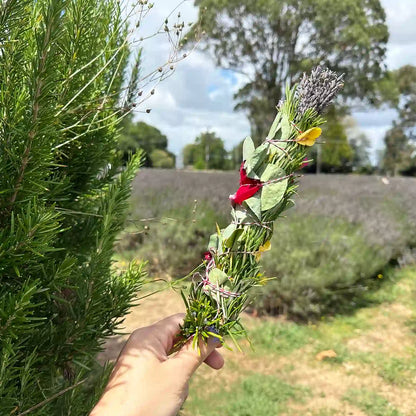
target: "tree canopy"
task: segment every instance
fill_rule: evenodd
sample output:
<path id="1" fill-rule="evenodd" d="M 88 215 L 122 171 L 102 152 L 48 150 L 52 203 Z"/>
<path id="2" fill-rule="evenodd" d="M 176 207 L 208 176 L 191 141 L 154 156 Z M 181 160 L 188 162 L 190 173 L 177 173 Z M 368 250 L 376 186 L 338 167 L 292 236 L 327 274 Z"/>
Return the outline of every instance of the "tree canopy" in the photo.
<path id="1" fill-rule="evenodd" d="M 228 153 L 225 148 L 223 140 L 215 135 L 213 132 L 203 132 L 195 139 L 195 143 L 186 145 L 183 150 L 183 162 L 185 166 L 192 166 L 196 169 L 215 169 L 222 170 L 229 169 L 230 165 L 228 157 Z"/>
<path id="2" fill-rule="evenodd" d="M 345 73 L 346 84 L 343 92 L 343 96 L 372 103 L 376 101 L 378 90 L 378 83 L 384 76 L 384 61 L 388 36 L 385 12 L 379 0 L 347 0 L 341 1 L 321 0 L 196 0 L 195 4 L 199 6 L 203 29 L 206 33 L 205 49 L 211 53 L 219 66 L 244 74 L 244 83 L 235 95 L 237 102 L 236 108 L 247 112 L 252 128 L 252 137 L 257 140 L 262 139 L 275 114 L 275 106 L 281 98 L 285 85 L 298 81 L 301 74 L 317 65 L 324 65 L 340 73 Z"/>
<path id="3" fill-rule="evenodd" d="M 142 121 L 134 122 L 131 117 L 126 117 L 123 121 L 121 127 L 119 143 L 118 148 L 122 151 L 124 160 L 128 160 L 130 153 L 134 154 L 138 149 L 142 149 L 145 153 L 145 167 L 175 167 L 175 155 L 167 150 L 168 140 L 166 136 L 157 128 Z M 160 152 L 155 152 L 156 149 Z"/>
<path id="4" fill-rule="evenodd" d="M 396 108 L 398 112 L 398 117 L 393 126 L 385 135 L 385 151 L 383 159 L 383 167 L 387 173 L 394 175 L 401 174 L 416 175 L 416 91 L 416 67 L 410 65 L 406 65 L 390 73 L 391 77 L 396 87 Z"/>

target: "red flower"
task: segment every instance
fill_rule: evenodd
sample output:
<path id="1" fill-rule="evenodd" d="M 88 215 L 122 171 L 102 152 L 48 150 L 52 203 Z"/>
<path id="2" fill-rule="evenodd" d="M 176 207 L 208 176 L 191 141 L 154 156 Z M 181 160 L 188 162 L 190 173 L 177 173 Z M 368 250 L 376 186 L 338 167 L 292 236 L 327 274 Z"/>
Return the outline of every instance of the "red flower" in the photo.
<path id="1" fill-rule="evenodd" d="M 204 258 L 206 261 L 210 261 L 212 259 L 212 255 L 211 252 L 207 251 L 205 252 L 204 253 Z"/>
<path id="2" fill-rule="evenodd" d="M 307 167 L 309 165 L 309 161 L 307 157 L 305 157 L 302 162 L 301 167 L 302 168 Z"/>
<path id="3" fill-rule="evenodd" d="M 242 202 L 256 194 L 262 187 L 262 183 L 260 180 L 247 177 L 246 171 L 244 167 L 244 161 L 240 168 L 240 186 L 235 194 L 230 195 L 230 199 L 233 204 L 240 204 L 241 206 Z"/>

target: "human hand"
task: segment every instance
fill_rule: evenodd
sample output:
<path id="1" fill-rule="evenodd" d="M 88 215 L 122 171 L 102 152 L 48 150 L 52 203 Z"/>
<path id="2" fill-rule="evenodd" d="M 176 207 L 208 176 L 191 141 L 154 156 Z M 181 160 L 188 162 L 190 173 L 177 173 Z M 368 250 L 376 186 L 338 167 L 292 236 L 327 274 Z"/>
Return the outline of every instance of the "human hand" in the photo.
<path id="1" fill-rule="evenodd" d="M 215 348 L 221 345 L 217 339 L 211 338 L 208 343 L 200 342 L 200 354 L 189 342 L 181 348 L 175 356 L 168 356 L 180 329 L 179 325 L 183 322 L 184 314 L 177 314 L 164 319 L 150 326 L 138 329 L 132 333 L 120 354 L 103 395 L 89 416 L 175 416 L 188 395 L 188 385 L 190 378 L 203 361 L 214 369 L 222 369 L 225 360 Z"/>

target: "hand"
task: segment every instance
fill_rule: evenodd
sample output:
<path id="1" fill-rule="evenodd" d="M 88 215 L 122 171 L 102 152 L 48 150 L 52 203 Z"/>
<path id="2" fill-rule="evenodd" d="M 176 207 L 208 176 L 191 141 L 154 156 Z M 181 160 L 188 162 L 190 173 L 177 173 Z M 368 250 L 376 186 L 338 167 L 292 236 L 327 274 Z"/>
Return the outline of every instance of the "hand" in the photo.
<path id="1" fill-rule="evenodd" d="M 176 355 L 169 357 L 168 354 L 180 329 L 179 325 L 183 322 L 184 314 L 177 314 L 164 319 L 150 326 L 138 329 L 132 333 L 119 356 L 107 386 L 102 397 L 89 416 L 176 416 L 188 393 L 188 385 L 190 378 L 203 361 L 214 369 L 222 368 L 225 360 L 215 348 L 221 345 L 217 339 L 211 338 L 208 343 L 200 342 L 200 355 L 189 341 Z"/>

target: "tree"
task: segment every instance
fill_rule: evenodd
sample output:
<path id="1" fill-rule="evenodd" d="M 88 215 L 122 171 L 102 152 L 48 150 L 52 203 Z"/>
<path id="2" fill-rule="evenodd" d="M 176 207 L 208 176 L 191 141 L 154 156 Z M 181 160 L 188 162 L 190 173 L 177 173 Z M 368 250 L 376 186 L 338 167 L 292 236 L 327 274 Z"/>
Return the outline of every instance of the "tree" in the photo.
<path id="1" fill-rule="evenodd" d="M 121 125 L 121 133 L 118 147 L 123 152 L 123 160 L 128 160 L 130 154 L 134 154 L 138 149 L 142 149 L 146 154 L 145 163 L 145 167 L 152 167 L 153 165 L 151 154 L 156 149 L 164 151 L 168 158 L 173 159 L 173 168 L 175 163 L 175 155 L 167 150 L 168 140 L 166 136 L 158 129 L 141 121 L 137 122 L 133 121 L 131 116 L 127 116 L 123 121 Z M 156 153 L 160 156 L 162 154 Z"/>
<path id="2" fill-rule="evenodd" d="M 155 149 L 150 153 L 149 158 L 151 162 L 153 168 L 158 168 L 171 169 L 175 167 L 175 158 L 170 155 L 167 151 L 158 149 Z"/>
<path id="3" fill-rule="evenodd" d="M 366 135 L 362 132 L 358 125 L 356 121 L 353 117 L 348 116 L 343 119 L 343 123 L 345 127 L 348 139 L 352 152 L 352 158 L 351 162 L 352 170 L 357 173 L 368 174 L 373 173 L 375 168 L 372 164 L 370 158 L 370 147 L 371 149 L 370 141 Z"/>
<path id="4" fill-rule="evenodd" d="M 416 139 L 416 134 L 415 130 L 416 124 L 416 66 L 406 65 L 393 72 L 393 75 L 396 81 L 399 93 L 399 98 L 397 101 L 397 108 L 399 112 L 399 125 L 406 130 L 410 139 Z"/>
<path id="5" fill-rule="evenodd" d="M 414 175 L 416 172 L 416 146 L 410 142 L 408 137 L 403 128 L 398 125 L 393 125 L 392 129 L 388 130 L 385 136 L 385 151 L 383 161 L 383 169 L 389 174 L 393 176 L 400 174 Z"/>
<path id="6" fill-rule="evenodd" d="M 369 174 L 373 173 L 374 169 L 371 163 L 370 158 L 370 151 L 369 153 L 370 145 L 370 141 L 364 133 L 360 133 L 359 135 L 353 137 L 348 141 L 351 147 L 352 153 L 352 170 L 358 173 Z"/>
<path id="7" fill-rule="evenodd" d="M 130 52 L 124 5 L 117 0 L 13 0 L 1 2 L 0 10 L 0 375 L 0 392 L 1 414 L 62 415 L 87 415 L 93 405 L 109 371 L 98 367 L 95 357 L 107 337 L 114 334 L 140 288 L 144 273 L 141 264 L 131 264 L 125 272 L 112 268 L 113 243 L 124 223 L 131 183 L 141 161 L 141 152 L 136 153 L 123 169 L 116 150 L 120 120 L 132 109 L 138 81 L 138 70 L 129 75 Z M 137 11 L 146 14 L 146 2 L 139 2 Z"/>
<path id="8" fill-rule="evenodd" d="M 397 90 L 396 107 L 398 114 L 398 118 L 391 129 L 385 134 L 385 151 L 383 159 L 383 167 L 389 174 L 394 175 L 401 174 L 412 175 L 416 174 L 416 95 L 416 67 L 408 65 L 406 65 L 391 73 L 391 75 L 395 82 Z"/>
<path id="9" fill-rule="evenodd" d="M 202 26 L 206 33 L 205 47 L 214 57 L 219 66 L 245 75 L 247 80 L 235 95 L 237 102 L 236 108 L 246 111 L 251 125 L 253 138 L 258 142 L 264 138 L 276 112 L 274 108 L 281 98 L 285 85 L 298 81 L 302 73 L 319 64 L 324 65 L 339 73 L 344 73 L 347 81 L 343 92 L 344 96 L 372 103 L 376 102 L 378 94 L 377 82 L 383 79 L 384 69 L 383 65 L 388 37 L 388 31 L 385 21 L 386 16 L 379 0 L 347 0 L 343 1 L 321 0 L 196 0 L 195 4 L 199 6 Z"/>
<path id="10" fill-rule="evenodd" d="M 222 139 L 216 136 L 216 134 L 212 132 L 206 132 L 201 134 L 195 139 L 195 143 L 193 144 L 186 145 L 183 150 L 183 162 L 185 166 L 191 165 L 197 169 L 212 169 L 225 170 L 230 168 L 230 164 L 227 152 L 224 147 L 224 143 Z"/>

